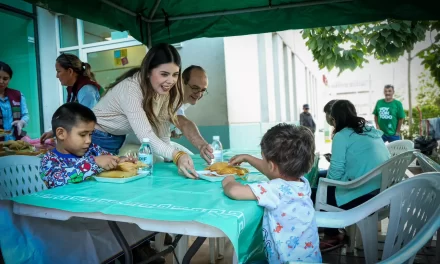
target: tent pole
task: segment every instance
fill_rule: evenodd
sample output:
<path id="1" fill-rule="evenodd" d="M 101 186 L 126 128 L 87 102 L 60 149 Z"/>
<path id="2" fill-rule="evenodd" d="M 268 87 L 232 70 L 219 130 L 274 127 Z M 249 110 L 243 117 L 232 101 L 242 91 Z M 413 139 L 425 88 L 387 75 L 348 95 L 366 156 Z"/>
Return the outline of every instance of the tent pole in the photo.
<path id="1" fill-rule="evenodd" d="M 355 0 L 319 0 L 315 1 L 311 1 L 298 3 L 286 4 L 268 6 L 252 8 L 245 9 L 241 9 L 230 11 L 210 12 L 201 14 L 181 16 L 174 16 L 176 17 L 170 16 L 169 21 L 183 20 L 187 19 L 202 18 L 218 16 L 232 15 L 237 14 L 249 13 L 273 10 L 282 9 L 301 7 L 308 6 L 321 5 L 328 4 L 341 3 L 352 2 Z M 151 19 L 150 22 L 157 23 L 165 21 L 162 17 L 157 19 Z"/>
<path id="2" fill-rule="evenodd" d="M 119 6 L 118 5 L 113 3 L 108 0 L 102 0 L 100 1 L 119 10 L 134 17 L 136 17 L 138 14 L 127 9 Z M 148 19 L 142 16 L 141 15 L 141 19 L 149 23 L 152 21 Z"/>
<path id="3" fill-rule="evenodd" d="M 154 4 L 153 8 L 150 12 L 148 18 L 149 21 L 153 18 L 156 12 L 158 7 L 160 4 L 161 0 L 156 0 L 155 4 Z M 151 27 L 151 23 L 152 22 L 148 22 L 147 27 L 148 25 L 148 38 L 147 47 L 150 49 L 152 46 L 152 36 Z"/>
<path id="4" fill-rule="evenodd" d="M 148 19 L 151 20 L 152 20 L 156 12 L 158 7 L 160 4 L 161 0 L 156 0 L 155 4 L 149 15 Z"/>
<path id="5" fill-rule="evenodd" d="M 148 49 L 151 49 L 152 47 L 151 27 L 151 23 L 147 23 L 147 35 L 148 33 L 147 40 L 147 45 Z"/>

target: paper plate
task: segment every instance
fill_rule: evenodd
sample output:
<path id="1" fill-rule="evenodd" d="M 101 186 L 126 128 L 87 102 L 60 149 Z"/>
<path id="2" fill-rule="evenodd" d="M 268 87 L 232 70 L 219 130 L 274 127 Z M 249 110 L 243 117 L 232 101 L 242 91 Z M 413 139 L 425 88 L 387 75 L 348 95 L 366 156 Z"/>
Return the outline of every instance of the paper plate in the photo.
<path id="1" fill-rule="evenodd" d="M 104 177 L 94 176 L 95 180 L 99 182 L 114 183 L 125 183 L 137 180 L 149 176 L 145 174 L 141 174 L 132 177 L 126 178 L 110 178 Z"/>

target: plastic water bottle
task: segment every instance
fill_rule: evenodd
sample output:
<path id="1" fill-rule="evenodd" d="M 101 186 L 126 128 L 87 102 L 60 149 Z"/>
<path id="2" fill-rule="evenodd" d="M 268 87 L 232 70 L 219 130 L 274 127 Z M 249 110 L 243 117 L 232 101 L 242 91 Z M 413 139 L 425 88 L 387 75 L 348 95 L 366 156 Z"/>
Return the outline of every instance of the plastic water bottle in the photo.
<path id="1" fill-rule="evenodd" d="M 153 153 L 152 149 L 150 145 L 150 140 L 147 138 L 143 138 L 141 147 L 140 147 L 138 155 L 138 160 L 148 166 L 144 167 L 138 169 L 138 173 L 144 175 L 152 175 L 153 173 Z"/>
<path id="2" fill-rule="evenodd" d="M 214 160 L 213 158 L 212 163 L 221 162 L 223 162 L 223 149 L 222 145 L 220 141 L 220 137 L 218 136 L 213 136 L 213 141 L 211 145 L 213 150 Z"/>

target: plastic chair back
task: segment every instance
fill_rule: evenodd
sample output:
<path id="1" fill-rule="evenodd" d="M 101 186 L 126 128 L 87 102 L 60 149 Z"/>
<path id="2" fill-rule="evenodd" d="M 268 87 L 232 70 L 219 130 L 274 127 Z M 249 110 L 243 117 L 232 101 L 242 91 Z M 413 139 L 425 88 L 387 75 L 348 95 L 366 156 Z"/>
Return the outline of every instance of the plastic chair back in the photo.
<path id="1" fill-rule="evenodd" d="M 365 230 L 362 236 L 365 257 L 367 263 L 378 263 L 378 240 L 377 212 L 379 212 L 385 207 L 389 207 L 390 211 L 390 218 L 382 256 L 382 263 L 412 263 L 416 254 L 426 243 L 430 241 L 437 230 L 440 226 L 440 197 L 440 173 L 437 172 L 433 173 L 425 173 L 401 182 L 393 186 L 361 205 L 350 210 L 339 212 L 316 212 L 316 218 L 318 227 L 340 228 L 356 223 Z"/>
<path id="2" fill-rule="evenodd" d="M 436 163 L 436 162 L 425 155 L 419 152 L 416 152 L 414 153 L 419 163 L 421 168 L 424 173 L 429 172 L 440 172 L 440 165 Z"/>
<path id="3" fill-rule="evenodd" d="M 15 155 L 13 156 L 0 157 L 0 200 L 9 199 L 17 196 L 34 193 L 47 189 L 47 188 L 40 176 L 39 170 L 40 166 L 40 158 L 33 156 Z"/>
<path id="4" fill-rule="evenodd" d="M 414 150 L 414 144 L 412 141 L 408 140 L 398 140 L 388 144 L 387 147 L 391 155 L 391 157 L 393 157 L 405 152 L 409 151 Z"/>
<path id="5" fill-rule="evenodd" d="M 406 178 L 406 171 L 409 165 L 415 160 L 415 156 L 413 151 L 409 151 L 402 153 L 393 157 L 385 163 L 379 167 L 380 171 L 381 169 L 382 181 L 380 192 L 381 192 L 390 187 L 400 182 Z"/>

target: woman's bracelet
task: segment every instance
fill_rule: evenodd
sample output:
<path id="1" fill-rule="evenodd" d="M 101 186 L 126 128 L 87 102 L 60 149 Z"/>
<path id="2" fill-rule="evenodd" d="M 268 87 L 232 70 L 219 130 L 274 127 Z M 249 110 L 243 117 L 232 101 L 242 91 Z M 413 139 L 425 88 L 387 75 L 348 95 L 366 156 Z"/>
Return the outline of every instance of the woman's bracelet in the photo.
<path id="1" fill-rule="evenodd" d="M 177 166 L 177 164 L 178 162 L 181 157 L 187 153 L 183 151 L 178 151 L 176 155 L 174 156 L 173 161 Z"/>

